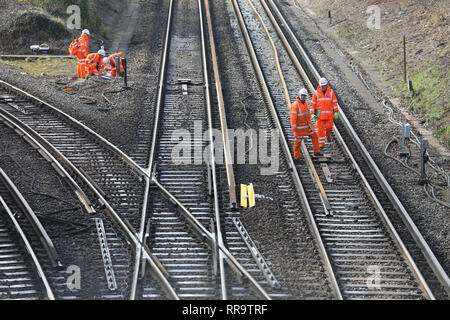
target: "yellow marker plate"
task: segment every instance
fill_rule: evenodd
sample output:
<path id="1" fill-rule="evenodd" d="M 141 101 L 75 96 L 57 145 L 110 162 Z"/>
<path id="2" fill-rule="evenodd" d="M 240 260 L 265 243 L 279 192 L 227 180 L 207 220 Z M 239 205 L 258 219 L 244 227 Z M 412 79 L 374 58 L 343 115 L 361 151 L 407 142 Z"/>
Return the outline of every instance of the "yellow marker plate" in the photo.
<path id="1" fill-rule="evenodd" d="M 248 194 L 249 206 L 250 208 L 255 206 L 255 195 L 254 188 L 252 183 L 251 182 L 248 186 L 247 190 Z"/>
<path id="2" fill-rule="evenodd" d="M 247 189 L 247 185 L 243 184 L 241 184 L 241 207 L 245 209 L 249 208 L 248 207 L 248 203 L 247 198 L 248 200 Z"/>

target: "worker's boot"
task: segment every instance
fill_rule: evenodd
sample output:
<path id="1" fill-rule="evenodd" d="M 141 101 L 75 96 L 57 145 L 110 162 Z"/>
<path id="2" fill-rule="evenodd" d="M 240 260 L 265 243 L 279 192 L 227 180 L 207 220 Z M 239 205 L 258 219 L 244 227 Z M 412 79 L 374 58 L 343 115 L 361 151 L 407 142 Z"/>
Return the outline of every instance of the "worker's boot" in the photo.
<path id="1" fill-rule="evenodd" d="M 324 155 L 321 151 L 312 155 L 314 156 L 312 157 L 316 158 L 320 157 L 324 157 Z"/>

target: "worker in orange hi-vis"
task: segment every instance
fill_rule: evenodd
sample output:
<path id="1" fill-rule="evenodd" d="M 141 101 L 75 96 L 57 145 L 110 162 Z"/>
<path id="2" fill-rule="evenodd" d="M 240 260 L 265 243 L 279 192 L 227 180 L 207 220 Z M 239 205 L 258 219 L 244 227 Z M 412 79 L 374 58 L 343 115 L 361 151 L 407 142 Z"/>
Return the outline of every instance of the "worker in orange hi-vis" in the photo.
<path id="1" fill-rule="evenodd" d="M 90 33 L 88 29 L 84 29 L 80 37 L 74 40 L 70 45 L 69 49 L 69 53 L 76 56 L 78 60 L 77 63 L 77 74 L 79 78 L 84 78 L 86 70 L 86 58 L 88 54 L 89 48 L 89 37 L 88 37 Z"/>
<path id="2" fill-rule="evenodd" d="M 120 71 L 121 73 L 124 72 L 124 68 L 122 62 L 122 58 L 124 54 L 123 52 L 119 52 L 113 54 L 108 57 L 103 58 L 103 64 L 104 68 L 103 69 L 107 72 L 109 76 L 113 77 L 117 76 L 117 72 Z"/>
<path id="3" fill-rule="evenodd" d="M 103 66 L 103 59 L 106 54 L 106 52 L 102 49 L 101 49 L 96 53 L 92 53 L 87 56 L 86 61 L 86 73 L 89 75 L 99 75 L 101 70 Z"/>
<path id="4" fill-rule="evenodd" d="M 313 125 L 311 119 L 310 111 L 307 104 L 306 99 L 308 93 L 306 89 L 302 88 L 299 92 L 295 102 L 291 104 L 290 111 L 290 117 L 291 125 L 294 135 L 294 159 L 300 159 L 301 155 L 301 144 L 303 140 L 304 136 L 310 136 L 313 144 L 313 151 L 316 156 L 321 155 L 318 137 L 316 133 Z"/>
<path id="5" fill-rule="evenodd" d="M 334 92 L 328 84 L 327 79 L 322 77 L 319 81 L 319 86 L 315 91 L 312 98 L 310 106 L 311 106 L 311 116 L 313 119 L 317 118 L 316 122 L 318 135 L 319 139 L 319 143 L 320 147 L 325 146 L 325 140 L 331 141 L 331 134 L 334 124 L 333 119 L 339 119 L 338 108 L 338 104 L 337 99 Z"/>

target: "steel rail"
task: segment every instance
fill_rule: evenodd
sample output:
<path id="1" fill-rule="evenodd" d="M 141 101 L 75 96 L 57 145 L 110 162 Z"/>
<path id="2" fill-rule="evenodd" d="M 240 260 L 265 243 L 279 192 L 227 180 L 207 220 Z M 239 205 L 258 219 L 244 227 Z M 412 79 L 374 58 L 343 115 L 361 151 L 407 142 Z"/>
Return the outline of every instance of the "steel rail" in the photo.
<path id="1" fill-rule="evenodd" d="M 49 151 L 55 154 L 57 158 L 81 179 L 86 185 L 96 196 L 100 204 L 104 206 L 107 213 L 116 223 L 120 228 L 126 237 L 133 245 L 137 253 L 138 252 L 142 252 L 143 256 L 149 263 L 153 271 L 155 276 L 170 299 L 179 299 L 174 290 L 166 278 L 165 273 L 156 257 L 154 257 L 147 246 L 143 245 L 138 236 L 120 217 L 118 214 L 104 197 L 102 191 L 97 188 L 99 187 L 92 183 L 92 179 L 79 169 L 56 148 L 34 130 L 7 112 L 0 109 L 2 115 L 10 124 L 21 128 L 31 136 Z"/>
<path id="2" fill-rule="evenodd" d="M 210 156 L 209 158 L 211 171 L 214 200 L 214 208 L 216 231 L 215 235 L 219 247 L 224 246 L 221 227 L 220 218 L 219 198 L 218 196 L 214 145 L 211 98 L 206 54 L 205 35 L 203 23 L 202 1 L 198 0 L 201 36 L 202 57 L 203 67 L 204 88 L 205 92 L 209 132 L 209 139 L 210 145 L 209 152 Z M 222 130 L 222 138 L 224 141 L 224 147 L 228 184 L 229 188 L 230 206 L 236 207 L 236 196 L 234 175 L 229 146 L 228 135 L 228 130 L 225 113 L 222 92 L 215 48 L 208 0 L 205 0 L 205 8 L 208 27 L 209 38 L 216 86 Z M 227 300 L 227 291 L 224 264 L 224 255 L 220 250 L 218 256 L 222 300 Z M 217 251 L 215 247 L 211 250 Z"/>
<path id="3" fill-rule="evenodd" d="M 144 195 L 141 213 L 141 219 L 138 234 L 140 240 L 143 244 L 145 240 L 145 235 L 144 231 L 148 204 L 152 172 L 154 165 L 153 165 L 155 154 L 161 106 L 163 102 L 163 95 L 164 83 L 167 65 L 168 55 L 170 43 L 171 26 L 173 9 L 173 0 L 170 0 L 164 46 L 161 63 L 159 84 L 158 87 L 158 92 L 156 104 L 155 115 L 153 126 L 153 130 L 150 154 L 147 166 L 145 170 L 146 173 L 144 177 L 145 183 Z M 130 298 L 132 300 L 136 299 L 136 294 L 140 264 L 139 262 L 141 258 L 141 252 L 136 252 L 135 269 L 133 273 L 133 277 Z M 143 260 L 141 267 L 144 274 L 145 269 L 145 263 Z"/>
<path id="4" fill-rule="evenodd" d="M 410 216 L 376 164 L 350 123 L 341 107 L 338 106 L 344 126 L 382 188 L 399 214 L 405 224 L 425 257 L 429 265 L 447 293 L 450 294 L 450 280 L 441 265 L 428 245 Z M 320 76 L 310 59 L 294 34 L 273 0 L 269 0 L 272 8 L 282 23 L 283 28 L 286 30 L 295 47 L 298 51 L 312 74 L 317 84 Z M 312 83 L 305 70 L 301 67 L 300 63 L 295 63 L 296 67 L 300 66 L 302 76 L 308 83 L 310 87 L 314 90 Z M 335 126 L 335 131 L 340 140 L 341 144 L 346 144 Z M 364 184 L 368 190 L 372 190 L 366 179 L 364 178 Z M 414 267 L 412 271 L 417 270 L 419 278 L 423 278 L 413 262 Z M 383 210 L 382 218 L 390 221 Z M 433 296 L 425 281 L 423 280 L 429 293 Z M 372 191 L 368 192 L 373 200 L 372 194 L 376 197 Z M 393 228 L 392 224 L 389 222 L 389 229 Z M 358 165 L 357 170 L 361 172 Z M 265 0 L 261 1 L 266 4 Z M 294 54 L 297 60 L 297 56 Z"/>
<path id="5" fill-rule="evenodd" d="M 286 137 L 284 135 L 281 123 L 273 102 L 266 82 L 247 29 L 238 4 L 236 0 L 232 0 L 234 11 L 239 23 L 242 35 L 243 35 L 250 57 L 267 104 L 272 115 L 273 120 L 279 132 L 285 157 L 291 170 L 292 177 L 305 211 L 307 220 L 318 247 L 326 272 L 330 281 L 331 287 L 335 297 L 340 300 L 342 300 L 342 295 L 339 287 L 331 264 L 323 243 L 316 223 L 304 189 L 289 148 Z"/>
<path id="6" fill-rule="evenodd" d="M 4 200 L 2 196 L 0 196 L 0 203 L 3 207 L 8 215 L 24 244 L 27 251 L 30 255 L 35 266 L 37 270 L 38 275 L 45 289 L 47 298 L 50 300 L 55 300 L 55 297 L 44 272 L 36 255 L 31 245 L 17 220 L 12 212 Z M 4 176 L 5 175 L 4 171 L 0 167 L 0 175 Z"/>
<path id="7" fill-rule="evenodd" d="M 0 178 L 14 197 L 15 201 L 19 204 L 23 211 L 28 221 L 29 221 L 45 249 L 53 267 L 61 266 L 61 263 L 58 254 L 52 241 L 36 215 L 26 200 L 17 188 L 4 171 L 0 169 Z"/>

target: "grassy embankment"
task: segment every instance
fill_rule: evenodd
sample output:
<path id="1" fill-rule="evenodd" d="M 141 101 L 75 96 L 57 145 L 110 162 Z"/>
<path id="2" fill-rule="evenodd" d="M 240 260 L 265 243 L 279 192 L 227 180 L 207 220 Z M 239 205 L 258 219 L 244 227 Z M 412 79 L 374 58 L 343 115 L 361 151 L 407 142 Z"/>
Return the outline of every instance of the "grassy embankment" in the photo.
<path id="1" fill-rule="evenodd" d="M 449 148 L 450 146 L 450 97 L 448 80 L 450 76 L 450 71 L 443 70 L 436 65 L 424 68 L 410 76 L 413 86 L 413 92 L 409 92 L 406 84 L 402 83 L 397 85 L 399 92 L 404 98 L 411 111 L 422 115 L 425 121 L 432 126 L 436 128 L 436 137 Z"/>
<path id="2" fill-rule="evenodd" d="M 0 63 L 4 63 L 15 67 L 19 69 L 28 74 L 35 76 L 40 76 L 42 75 L 51 76 L 63 74 L 72 74 L 76 73 L 76 59 L 65 59 L 46 57 L 38 57 L 40 58 L 25 60 L 0 60 Z"/>

